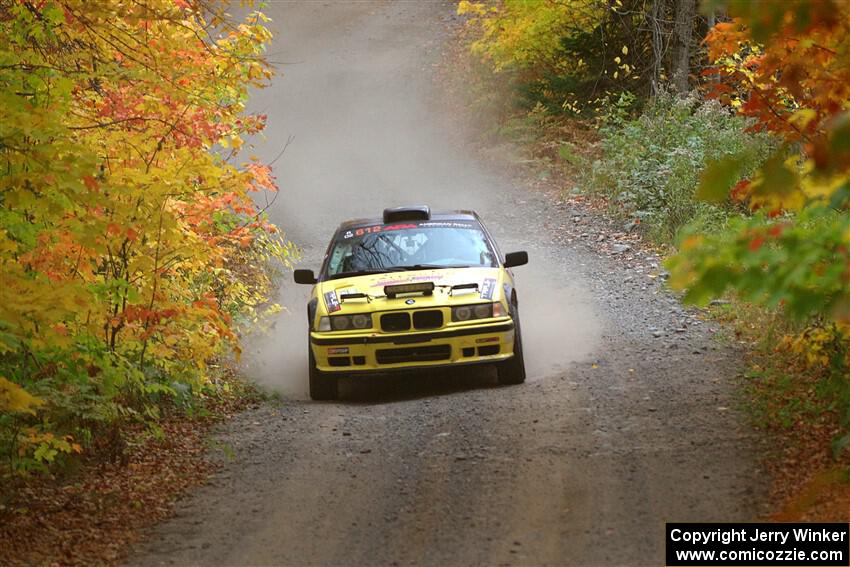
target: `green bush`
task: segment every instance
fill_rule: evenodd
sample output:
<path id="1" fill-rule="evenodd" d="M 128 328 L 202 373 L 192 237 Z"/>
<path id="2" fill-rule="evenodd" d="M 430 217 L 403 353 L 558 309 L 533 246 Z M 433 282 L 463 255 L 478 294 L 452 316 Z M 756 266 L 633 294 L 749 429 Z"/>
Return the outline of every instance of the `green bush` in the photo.
<path id="1" fill-rule="evenodd" d="M 707 230 L 723 225 L 729 216 L 744 211 L 731 203 L 719 205 L 699 201 L 695 196 L 700 174 L 708 161 L 732 154 L 746 155 L 745 175 L 754 170 L 766 159 L 773 145 L 769 135 L 747 132 L 749 121 L 733 115 L 716 101 L 704 101 L 694 94 L 685 97 L 663 94 L 648 103 L 638 118 L 630 117 L 627 110 L 634 105 L 631 97 L 624 95 L 610 105 L 602 119 L 601 129 L 603 157 L 595 161 L 579 184 L 583 192 L 605 196 L 622 216 L 639 217 L 653 239 L 665 243 L 671 242 L 681 227 L 692 222 Z"/>

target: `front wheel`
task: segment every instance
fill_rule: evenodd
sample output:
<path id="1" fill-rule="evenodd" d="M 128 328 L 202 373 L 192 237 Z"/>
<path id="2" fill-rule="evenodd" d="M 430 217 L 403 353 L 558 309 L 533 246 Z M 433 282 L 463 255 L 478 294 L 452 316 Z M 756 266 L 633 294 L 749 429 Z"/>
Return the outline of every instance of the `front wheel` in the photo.
<path id="1" fill-rule="evenodd" d="M 338 393 L 338 379 L 336 376 L 319 371 L 316 366 L 316 362 L 311 347 L 308 345 L 309 353 L 309 392 L 311 400 L 336 400 Z"/>
<path id="2" fill-rule="evenodd" d="M 526 378 L 522 346 L 522 342 L 520 322 L 517 305 L 512 303 L 512 313 L 515 325 L 515 333 L 513 349 L 515 355 L 506 361 L 499 363 L 497 367 L 497 374 L 499 383 L 506 385 L 519 384 L 524 382 Z"/>

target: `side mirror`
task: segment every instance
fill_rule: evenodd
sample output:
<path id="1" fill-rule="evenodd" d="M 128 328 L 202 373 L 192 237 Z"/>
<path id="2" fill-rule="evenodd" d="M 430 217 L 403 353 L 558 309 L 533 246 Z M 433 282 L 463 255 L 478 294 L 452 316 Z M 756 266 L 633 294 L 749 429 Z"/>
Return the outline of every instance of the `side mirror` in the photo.
<path id="1" fill-rule="evenodd" d="M 294 279 L 295 283 L 300 284 L 314 284 L 317 282 L 317 278 L 312 270 L 304 269 L 295 269 L 294 272 Z"/>
<path id="2" fill-rule="evenodd" d="M 528 256 L 527 252 L 523 251 L 516 252 L 508 253 L 505 256 L 504 267 L 507 268 L 524 265 L 528 263 Z"/>

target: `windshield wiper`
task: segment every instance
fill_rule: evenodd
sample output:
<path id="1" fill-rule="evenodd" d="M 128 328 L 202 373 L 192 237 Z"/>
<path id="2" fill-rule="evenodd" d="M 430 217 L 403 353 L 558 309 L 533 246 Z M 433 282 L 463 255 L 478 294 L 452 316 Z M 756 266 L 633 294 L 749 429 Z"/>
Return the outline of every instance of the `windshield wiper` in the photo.
<path id="1" fill-rule="evenodd" d="M 325 279 L 337 279 L 349 277 L 406 271 L 410 271 L 432 269 L 441 269 L 468 268 L 468 265 L 448 265 L 426 264 L 414 264 L 416 265 L 394 266 L 385 268 L 375 269 L 358 270 L 342 272 L 329 276 Z"/>
<path id="2" fill-rule="evenodd" d="M 403 266 L 399 266 L 395 269 L 404 270 L 414 270 L 437 269 L 443 269 L 464 268 L 471 267 L 464 265 L 448 265 L 426 264 L 414 264 L 416 265 Z"/>

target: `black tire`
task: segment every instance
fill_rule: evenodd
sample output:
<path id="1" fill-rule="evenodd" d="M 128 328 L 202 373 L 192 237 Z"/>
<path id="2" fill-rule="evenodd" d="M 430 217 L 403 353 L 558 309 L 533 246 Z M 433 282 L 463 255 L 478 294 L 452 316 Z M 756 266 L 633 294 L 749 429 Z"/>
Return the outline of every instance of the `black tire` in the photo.
<path id="1" fill-rule="evenodd" d="M 333 400 L 337 399 L 338 393 L 338 378 L 334 375 L 321 372 L 317 369 L 315 359 L 311 347 L 308 346 L 309 352 L 309 393 L 312 400 L 320 401 L 323 400 Z"/>
<path id="2" fill-rule="evenodd" d="M 512 303 L 511 308 L 515 326 L 514 351 L 514 356 L 507 360 L 498 364 L 497 369 L 498 383 L 505 385 L 511 385 L 520 384 L 524 382 L 526 378 L 523 353 L 520 320 L 516 303 Z"/>

